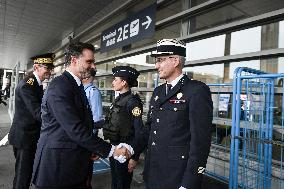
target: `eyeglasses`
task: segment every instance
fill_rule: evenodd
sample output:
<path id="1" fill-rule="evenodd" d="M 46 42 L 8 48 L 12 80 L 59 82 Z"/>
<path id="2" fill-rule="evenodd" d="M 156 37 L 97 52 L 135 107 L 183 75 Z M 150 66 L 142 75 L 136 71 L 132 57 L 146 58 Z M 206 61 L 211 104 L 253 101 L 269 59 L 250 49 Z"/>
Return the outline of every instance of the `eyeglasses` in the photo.
<path id="1" fill-rule="evenodd" d="M 156 63 L 161 63 L 165 61 L 169 58 L 169 59 L 174 58 L 178 58 L 176 57 L 168 56 L 170 57 L 159 57 L 155 58 Z"/>
<path id="2" fill-rule="evenodd" d="M 43 65 L 40 65 L 40 67 L 42 67 L 47 70 L 51 71 L 55 68 L 47 66 Z"/>

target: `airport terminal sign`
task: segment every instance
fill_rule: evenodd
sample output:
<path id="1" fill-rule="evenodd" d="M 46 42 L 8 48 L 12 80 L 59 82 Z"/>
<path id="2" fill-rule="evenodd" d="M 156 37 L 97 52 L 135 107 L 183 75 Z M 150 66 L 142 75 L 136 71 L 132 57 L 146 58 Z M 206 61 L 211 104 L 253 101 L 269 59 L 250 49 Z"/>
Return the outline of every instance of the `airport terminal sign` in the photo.
<path id="1" fill-rule="evenodd" d="M 154 4 L 133 15 L 121 22 L 113 26 L 102 32 L 101 39 L 101 44 L 100 51 L 102 52 L 106 52 L 110 50 L 124 46 L 146 38 L 152 37 L 154 35 L 155 29 L 155 20 L 156 4 Z"/>

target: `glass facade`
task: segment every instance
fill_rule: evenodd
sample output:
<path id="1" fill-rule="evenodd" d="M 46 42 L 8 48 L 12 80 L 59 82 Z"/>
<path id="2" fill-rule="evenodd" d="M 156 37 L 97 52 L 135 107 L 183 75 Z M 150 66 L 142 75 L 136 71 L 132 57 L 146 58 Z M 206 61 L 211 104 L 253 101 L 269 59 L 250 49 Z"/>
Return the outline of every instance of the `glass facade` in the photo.
<path id="1" fill-rule="evenodd" d="M 97 78 L 95 82 L 102 91 L 105 105 L 109 105 L 112 101 L 114 97 L 114 92 L 112 92 L 112 68 L 119 65 L 129 65 L 142 72 L 138 79 L 138 87 L 132 89 L 134 92 L 138 92 L 142 97 L 144 104 L 144 110 L 147 111 L 147 106 L 152 92 L 156 86 L 162 84 L 164 81 L 158 78 L 153 57 L 149 56 L 151 52 L 151 48 L 147 51 L 147 47 L 156 43 L 157 40 L 165 38 L 183 38 L 186 43 L 187 51 L 186 64 L 183 71 L 188 77 L 202 81 L 208 84 L 217 83 L 231 83 L 232 81 L 235 68 L 244 66 L 272 73 L 284 73 L 284 59 L 279 56 L 265 58 L 254 54 L 260 53 L 266 50 L 274 50 L 280 48 L 284 48 L 284 21 L 278 19 L 265 22 L 258 22 L 250 24 L 249 18 L 258 19 L 258 16 L 278 10 L 284 7 L 284 0 L 249 0 L 233 1 L 230 3 L 220 3 L 204 10 L 201 6 L 208 6 L 203 3 L 211 2 L 204 0 L 178 0 L 176 1 L 157 1 L 156 22 L 156 30 L 154 36 L 151 38 L 144 39 L 135 43 L 103 53 L 99 53 L 100 39 L 99 35 L 102 31 L 126 18 L 130 15 L 143 9 L 156 1 L 142 1 L 134 5 L 130 6 L 125 10 L 109 19 L 105 22 L 101 23 L 86 35 L 80 38 L 81 41 L 90 42 L 95 45 L 98 50 L 95 55 L 97 71 Z M 55 63 L 59 65 L 55 70 L 55 75 L 61 73 L 65 67 L 61 65 L 64 61 L 64 55 Z M 189 10 L 192 11 L 182 16 L 180 15 Z M 142 53 L 138 50 L 142 48 L 146 49 Z M 169 22 L 164 21 L 168 19 L 173 19 Z M 243 22 L 248 23 L 244 26 Z"/>

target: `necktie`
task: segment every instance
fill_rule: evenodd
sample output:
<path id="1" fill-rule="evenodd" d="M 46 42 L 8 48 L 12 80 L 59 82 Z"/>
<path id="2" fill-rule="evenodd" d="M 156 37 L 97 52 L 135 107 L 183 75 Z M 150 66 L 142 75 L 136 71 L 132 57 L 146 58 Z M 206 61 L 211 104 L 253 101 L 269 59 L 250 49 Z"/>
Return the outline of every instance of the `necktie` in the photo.
<path id="1" fill-rule="evenodd" d="M 81 94 L 85 95 L 84 87 L 82 83 L 79 87 Z"/>
<path id="2" fill-rule="evenodd" d="M 83 84 L 82 83 L 79 87 L 81 93 L 83 97 L 85 103 L 87 104 L 88 103 L 86 94 L 84 88 Z"/>
<path id="3" fill-rule="evenodd" d="M 167 95 L 170 91 L 172 87 L 172 85 L 170 84 L 166 84 L 166 93 Z"/>

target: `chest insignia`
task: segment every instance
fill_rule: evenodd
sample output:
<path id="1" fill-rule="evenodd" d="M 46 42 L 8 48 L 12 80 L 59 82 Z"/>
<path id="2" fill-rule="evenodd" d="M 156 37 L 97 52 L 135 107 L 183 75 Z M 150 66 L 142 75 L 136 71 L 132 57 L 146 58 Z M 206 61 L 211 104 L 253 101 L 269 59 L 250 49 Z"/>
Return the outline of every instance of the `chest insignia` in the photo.
<path id="1" fill-rule="evenodd" d="M 34 81 L 34 79 L 33 78 L 29 78 L 26 83 L 30 85 L 33 85 Z"/>
<path id="2" fill-rule="evenodd" d="M 179 100 L 172 99 L 168 101 L 173 104 L 179 104 L 187 102 L 183 99 Z"/>
<path id="3" fill-rule="evenodd" d="M 156 102 L 159 98 L 159 96 L 157 96 L 153 99 L 155 99 Z"/>
<path id="4" fill-rule="evenodd" d="M 177 99 L 181 99 L 183 95 L 182 93 L 178 93 L 177 95 Z"/>
<path id="5" fill-rule="evenodd" d="M 132 114 L 135 116 L 140 116 L 142 112 L 140 108 L 139 107 L 135 107 L 134 109 L 133 107 Z"/>

